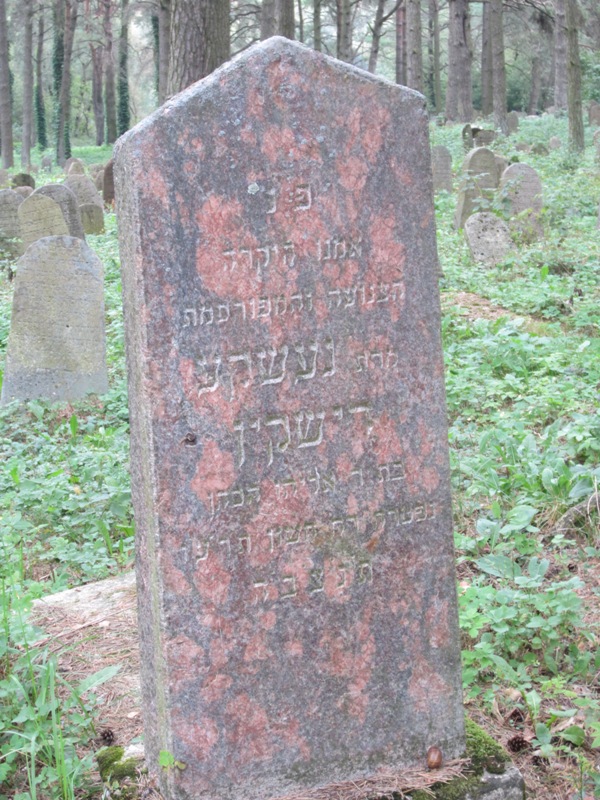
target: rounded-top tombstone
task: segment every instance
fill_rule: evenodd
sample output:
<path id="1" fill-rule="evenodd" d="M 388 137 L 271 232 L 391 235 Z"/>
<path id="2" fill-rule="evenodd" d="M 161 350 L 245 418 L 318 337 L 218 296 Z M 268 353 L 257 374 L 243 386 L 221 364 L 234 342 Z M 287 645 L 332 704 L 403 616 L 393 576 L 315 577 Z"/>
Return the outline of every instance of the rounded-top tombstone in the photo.
<path id="1" fill-rule="evenodd" d="M 45 195 L 35 192 L 19 206 L 18 213 L 23 244 L 25 248 L 37 240 L 48 236 L 63 235 L 69 235 L 67 224 L 61 209 L 57 202 Z"/>
<path id="2" fill-rule="evenodd" d="M 542 184 L 537 172 L 531 166 L 521 163 L 510 164 L 502 174 L 500 188 L 507 200 L 513 226 L 517 227 L 533 236 L 541 234 L 541 225 L 539 216 L 543 206 Z"/>
<path id="3" fill-rule="evenodd" d="M 138 541 L 139 614 L 146 758 L 170 798 L 260 798 L 355 787 L 359 779 L 366 796 L 405 768 L 425 765 L 427 749 L 436 744 L 449 760 L 464 751 L 460 656 L 456 606 L 434 211 L 426 103 L 422 96 L 285 39 L 274 38 L 256 46 L 168 102 L 117 142 L 114 172 L 122 263 L 132 434 L 132 481 Z M 158 770 L 159 751 L 168 750 L 185 769 Z"/>
<path id="4" fill-rule="evenodd" d="M 478 210 L 478 205 L 490 201 L 497 186 L 499 179 L 495 155 L 490 149 L 483 147 L 477 147 L 470 151 L 465 158 L 462 167 L 462 180 L 458 195 L 457 205 L 455 213 L 454 224 L 457 229 L 463 228 L 466 220 L 471 214 Z"/>
<path id="5" fill-rule="evenodd" d="M 0 190 L 0 254 L 7 254 L 12 257 L 16 257 L 22 254 L 23 251 L 18 213 L 18 209 L 24 200 L 20 194 L 11 189 Z"/>
<path id="6" fill-rule="evenodd" d="M 45 195 L 59 204 L 68 227 L 69 235 L 85 240 L 85 235 L 76 196 L 65 184 L 47 184 L 40 187 L 36 190 L 35 194 Z"/>

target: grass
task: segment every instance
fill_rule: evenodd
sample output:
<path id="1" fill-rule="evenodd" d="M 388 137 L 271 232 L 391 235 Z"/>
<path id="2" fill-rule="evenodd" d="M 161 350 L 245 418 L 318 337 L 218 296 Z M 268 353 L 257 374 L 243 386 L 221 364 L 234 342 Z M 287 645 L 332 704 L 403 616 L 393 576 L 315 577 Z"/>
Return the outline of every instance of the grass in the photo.
<path id="1" fill-rule="evenodd" d="M 566 121 L 547 118 L 523 121 L 515 137 L 498 141 L 493 148 L 507 157 L 525 160 L 539 171 L 544 187 L 544 241 L 531 244 L 520 242 L 511 257 L 493 270 L 473 264 L 461 233 L 451 228 L 455 198 L 441 193 L 436 199 L 439 250 L 442 267 L 443 331 L 446 363 L 465 699 L 469 713 L 512 750 L 534 796 L 549 798 L 600 796 L 600 777 L 596 768 L 600 743 L 600 652 L 597 645 L 600 561 L 599 514 L 592 499 L 600 481 L 600 240 L 596 228 L 600 180 L 591 145 L 582 158 L 575 159 L 563 148 L 545 156 L 525 155 L 514 148 L 517 141 L 544 142 L 554 134 L 566 141 Z M 101 672 L 79 686 L 67 686 L 47 648 L 34 646 L 39 634 L 28 621 L 33 599 L 132 567 L 133 533 L 128 474 L 128 421 L 115 216 L 108 214 L 106 234 L 88 239 L 105 265 L 108 357 L 111 390 L 107 396 L 67 405 L 33 402 L 0 408 L 0 799 L 99 797 L 91 768 L 98 697 L 95 690 L 111 674 Z M 0 357 L 7 347 L 12 287 L 0 270 Z M 432 128 L 433 143 L 450 146 L 456 172 L 462 157 L 460 127 Z M 107 159 L 107 150 L 74 148 L 89 163 Z"/>

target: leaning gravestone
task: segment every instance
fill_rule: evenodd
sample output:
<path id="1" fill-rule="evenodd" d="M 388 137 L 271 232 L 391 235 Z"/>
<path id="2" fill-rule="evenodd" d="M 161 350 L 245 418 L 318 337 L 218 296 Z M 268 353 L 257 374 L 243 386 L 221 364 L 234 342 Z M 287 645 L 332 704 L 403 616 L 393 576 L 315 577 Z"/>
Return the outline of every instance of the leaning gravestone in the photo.
<path id="1" fill-rule="evenodd" d="M 103 394 L 108 388 L 105 354 L 103 272 L 101 261 L 87 245 L 78 238 L 67 236 L 52 236 L 34 242 L 18 262 L 1 399 L 2 403 L 38 398 L 71 401 L 90 393 Z"/>
<path id="2" fill-rule="evenodd" d="M 115 200 L 114 177 L 114 160 L 110 159 L 107 163 L 104 170 L 103 185 L 102 192 L 104 204 L 108 207 L 112 206 Z"/>
<path id="3" fill-rule="evenodd" d="M 507 130 L 509 135 L 515 133 L 519 128 L 519 115 L 515 110 L 508 112 L 507 117 Z"/>
<path id="4" fill-rule="evenodd" d="M 454 224 L 457 229 L 463 228 L 466 219 L 474 212 L 479 210 L 478 206 L 489 201 L 492 197 L 494 189 L 497 188 L 499 179 L 494 152 L 486 148 L 474 148 L 466 157 L 463 163 L 461 184 L 458 194 L 457 207 L 455 213 Z"/>
<path id="5" fill-rule="evenodd" d="M 23 250 L 22 243 L 20 237 L 20 227 L 18 215 L 18 208 L 24 200 L 18 193 L 11 189 L 0 190 L 0 257 L 5 253 L 14 258 L 22 254 Z"/>
<path id="6" fill-rule="evenodd" d="M 18 186 L 14 188 L 15 192 L 25 199 L 33 193 L 33 189 L 29 186 Z"/>
<path id="7" fill-rule="evenodd" d="M 438 745 L 449 760 L 464 750 L 460 655 L 454 579 L 446 419 L 427 110 L 422 96 L 285 39 L 274 38 L 256 46 L 171 101 L 124 136 L 116 146 L 115 173 L 122 265 L 132 427 L 132 484 L 136 517 L 145 741 L 149 766 L 170 798 L 264 798 L 357 788 L 366 796 L 404 767 L 424 766 L 427 749 Z M 185 769 L 158 770 L 158 757 L 166 749 Z"/>
<path id="8" fill-rule="evenodd" d="M 464 228 L 465 237 L 471 253 L 474 260 L 487 266 L 495 266 L 504 260 L 512 248 L 509 229 L 505 222 L 495 215 L 488 212 L 480 212 L 472 215 L 466 220 Z"/>
<path id="9" fill-rule="evenodd" d="M 540 215 L 543 206 L 542 185 L 537 172 L 527 164 L 516 163 L 509 166 L 503 173 L 500 184 L 500 189 L 507 202 L 509 213 L 511 217 L 510 223 L 511 227 L 520 231 L 528 239 L 535 239 L 542 234 Z"/>
<path id="10" fill-rule="evenodd" d="M 81 215 L 83 227 L 86 234 L 100 234 L 104 232 L 104 215 L 102 207 L 101 207 L 94 203 L 89 203 L 81 205 L 79 208 Z"/>
<path id="11" fill-rule="evenodd" d="M 434 191 L 443 191 L 452 192 L 452 159 L 451 154 L 447 147 L 443 146 L 436 146 L 432 148 L 432 163 L 433 185 Z"/>
<path id="12" fill-rule="evenodd" d="M 93 180 L 86 175 L 76 174 L 69 173 L 68 177 L 64 180 L 64 185 L 72 191 L 75 195 L 79 206 L 89 203 L 94 203 L 102 207 L 103 203 L 100 195 Z"/>
<path id="13" fill-rule="evenodd" d="M 81 216 L 75 195 L 68 187 L 62 184 L 47 184 L 37 189 L 35 194 L 42 194 L 50 198 L 59 204 L 66 221 L 70 235 L 81 239 L 85 238 Z"/>
<path id="14" fill-rule="evenodd" d="M 64 217 L 60 207 L 54 200 L 42 194 L 34 193 L 19 206 L 18 212 L 21 235 L 25 249 L 36 240 L 49 236 L 68 235 L 69 231 Z"/>

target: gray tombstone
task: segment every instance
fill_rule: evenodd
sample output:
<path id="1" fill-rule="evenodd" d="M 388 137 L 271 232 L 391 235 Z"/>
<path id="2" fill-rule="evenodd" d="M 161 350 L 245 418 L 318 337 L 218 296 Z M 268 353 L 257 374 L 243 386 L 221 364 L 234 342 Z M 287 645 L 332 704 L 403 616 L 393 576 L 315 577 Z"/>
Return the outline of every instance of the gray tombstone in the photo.
<path id="1" fill-rule="evenodd" d="M 0 189 L 9 188 L 10 184 L 10 175 L 8 170 L 0 168 Z"/>
<path id="2" fill-rule="evenodd" d="M 85 172 L 85 166 L 83 161 L 79 159 L 74 157 L 70 157 L 70 158 L 66 160 L 64 167 L 65 174 L 68 174 L 70 169 L 73 164 L 77 163 L 83 167 Z"/>
<path id="3" fill-rule="evenodd" d="M 538 238 L 542 232 L 540 214 L 543 206 L 542 185 L 537 172 L 527 164 L 517 163 L 509 166 L 504 172 L 501 179 L 500 189 L 508 204 L 508 210 L 511 217 L 510 226 L 519 230 L 528 239 Z"/>
<path id="4" fill-rule="evenodd" d="M 497 167 L 494 153 L 486 148 L 476 148 L 468 154 L 463 163 L 461 184 L 458 194 L 457 206 L 454 219 L 454 224 L 457 229 L 463 228 L 466 219 L 474 212 L 480 210 L 479 206 L 491 200 L 494 192 L 498 185 Z"/>
<path id="5" fill-rule="evenodd" d="M 508 134 L 510 135 L 516 132 L 519 128 L 519 114 L 515 111 L 510 111 L 507 115 L 507 126 Z"/>
<path id="6" fill-rule="evenodd" d="M 49 197 L 42 194 L 34 193 L 19 206 L 18 213 L 20 225 L 21 237 L 25 248 L 39 239 L 49 236 L 68 235 L 69 233 L 66 221 L 59 205 Z"/>
<path id="7" fill-rule="evenodd" d="M 70 189 L 63 184 L 48 184 L 37 189 L 35 193 L 47 196 L 59 204 L 66 221 L 70 235 L 85 240 L 85 235 L 76 197 Z"/>
<path id="8" fill-rule="evenodd" d="M 104 168 L 102 168 L 94 175 L 94 182 L 97 190 L 100 194 L 103 190 L 104 180 Z"/>
<path id="9" fill-rule="evenodd" d="M 106 206 L 110 207 L 114 204 L 115 198 L 114 175 L 114 160 L 110 159 L 107 163 L 104 170 L 103 187 L 102 194 L 103 192 L 103 201 Z"/>
<path id="10" fill-rule="evenodd" d="M 528 143 L 520 142 L 515 145 L 515 149 L 520 152 L 528 153 L 531 151 L 531 147 Z"/>
<path id="11" fill-rule="evenodd" d="M 90 177 L 86 175 L 73 174 L 69 174 L 64 183 L 75 195 L 79 206 L 89 203 L 94 203 L 102 207 L 102 199 L 98 192 L 94 183 Z"/>
<path id="12" fill-rule="evenodd" d="M 486 147 L 494 142 L 496 135 L 496 131 L 489 129 L 481 129 L 475 134 L 474 139 L 474 143 L 475 147 Z"/>
<path id="13" fill-rule="evenodd" d="M 44 156 L 41 163 L 42 165 L 42 169 L 47 172 L 51 172 L 53 165 L 53 161 L 51 156 Z"/>
<path id="14" fill-rule="evenodd" d="M 472 215 L 466 220 L 464 228 L 465 237 L 474 260 L 487 266 L 495 266 L 504 260 L 513 247 L 509 229 L 505 222 L 495 215 L 488 212 L 480 212 Z"/>
<path id="15" fill-rule="evenodd" d="M 33 189 L 29 186 L 18 186 L 13 189 L 18 194 L 24 199 L 28 197 L 33 193 Z"/>
<path id="16" fill-rule="evenodd" d="M 552 151 L 555 150 L 559 149 L 562 147 L 562 143 L 561 139 L 557 136 L 552 136 L 554 137 L 551 137 L 548 143 L 548 149 Z"/>
<path id="17" fill-rule="evenodd" d="M 88 234 L 100 234 L 104 232 L 104 213 L 102 207 L 94 203 L 89 203 L 80 206 L 79 208 L 85 233 Z"/>
<path id="18" fill-rule="evenodd" d="M 0 254 L 6 254 L 10 257 L 14 258 L 19 256 L 23 251 L 22 242 L 20 238 L 20 227 L 18 215 L 18 208 L 25 199 L 12 189 L 0 190 Z"/>
<path id="19" fill-rule="evenodd" d="M 473 147 L 474 142 L 473 131 L 472 127 L 468 122 L 462 129 L 461 135 L 463 144 L 463 147 L 466 152 L 469 152 Z"/>
<path id="20" fill-rule="evenodd" d="M 451 154 L 447 147 L 441 146 L 436 146 L 432 148 L 432 167 L 434 191 L 443 191 L 452 192 L 452 159 Z"/>
<path id="21" fill-rule="evenodd" d="M 435 229 L 427 113 L 423 96 L 278 36 L 257 45 L 178 96 L 125 135 L 116 146 L 115 167 L 132 426 L 132 488 L 136 518 L 146 761 L 169 798 L 261 800 L 320 789 L 324 793 L 373 792 L 379 774 L 423 765 L 432 742 L 451 760 L 464 749 L 460 654 L 456 606 Z M 159 751 L 168 750 L 185 769 L 159 770 Z"/>
<path id="22" fill-rule="evenodd" d="M 52 236 L 34 242 L 18 262 L 1 398 L 3 404 L 16 400 L 40 398 L 57 401 L 73 401 L 89 393 L 104 394 L 108 388 L 105 352 L 103 269 L 100 260 L 87 245 L 78 238 L 67 236 Z"/>
<path id="23" fill-rule="evenodd" d="M 539 142 L 534 144 L 531 148 L 530 152 L 535 155 L 548 156 L 549 154 L 549 148 L 543 143 Z"/>
<path id="24" fill-rule="evenodd" d="M 498 186 L 500 182 L 501 177 L 504 171 L 509 165 L 509 161 L 505 157 L 495 154 L 496 174 L 496 186 Z"/>
<path id="25" fill-rule="evenodd" d="M 26 186 L 35 189 L 35 180 L 31 174 L 27 173 L 18 173 L 11 178 L 11 184 L 13 188 Z"/>
<path id="26" fill-rule="evenodd" d="M 85 175 L 86 173 L 85 165 L 80 161 L 76 159 L 71 163 L 66 171 L 68 176 L 79 175 Z"/>

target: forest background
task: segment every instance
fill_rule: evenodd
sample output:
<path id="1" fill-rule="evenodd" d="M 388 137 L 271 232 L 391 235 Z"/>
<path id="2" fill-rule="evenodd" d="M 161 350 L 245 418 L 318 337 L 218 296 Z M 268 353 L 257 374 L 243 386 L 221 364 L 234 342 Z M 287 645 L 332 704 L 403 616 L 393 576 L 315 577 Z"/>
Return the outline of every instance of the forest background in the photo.
<path id="1" fill-rule="evenodd" d="M 32 162 L 32 149 L 54 150 L 59 165 L 71 155 L 72 143 L 109 144 L 165 100 L 259 40 L 278 33 L 425 93 L 432 113 L 450 122 L 469 122 L 475 115 L 492 116 L 496 129 L 506 133 L 506 115 L 511 109 L 535 114 L 548 109 L 568 113 L 570 147 L 583 150 L 583 102 L 600 99 L 600 3 L 596 0 L 353 0 L 268 0 L 259 3 L 235 0 L 0 0 L 0 135 L 2 164 L 6 169 L 15 163 L 14 142 L 20 142 L 20 163 L 25 167 Z"/>

